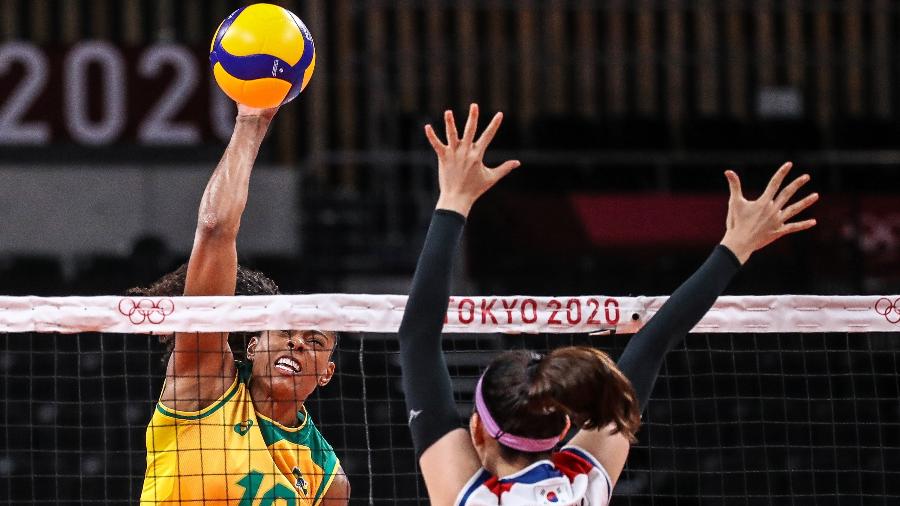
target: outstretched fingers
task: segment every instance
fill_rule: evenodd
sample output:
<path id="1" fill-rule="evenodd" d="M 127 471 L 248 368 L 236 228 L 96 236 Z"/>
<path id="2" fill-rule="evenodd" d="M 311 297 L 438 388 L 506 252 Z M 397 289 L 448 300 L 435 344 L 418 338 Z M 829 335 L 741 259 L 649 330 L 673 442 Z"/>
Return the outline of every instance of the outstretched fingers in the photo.
<path id="1" fill-rule="evenodd" d="M 498 181 L 503 178 L 515 169 L 521 166 L 521 162 L 517 160 L 509 160 L 490 170 L 495 184 Z"/>
<path id="2" fill-rule="evenodd" d="M 810 219 L 799 222 L 789 223 L 782 226 L 779 231 L 779 236 L 787 235 L 809 229 L 815 226 L 817 222 L 815 219 Z"/>
<path id="3" fill-rule="evenodd" d="M 730 196 L 730 201 L 738 198 L 743 198 L 741 183 L 739 177 L 734 171 L 728 170 L 724 172 L 727 180 L 729 188 Z"/>
<path id="4" fill-rule="evenodd" d="M 781 213 L 781 218 L 784 224 L 778 229 L 778 235 L 782 236 L 806 230 L 813 227 L 817 223 L 815 219 L 809 219 L 797 222 L 789 223 L 784 223 L 791 219 L 808 208 L 816 202 L 819 197 L 818 193 L 813 193 L 784 209 Z"/>
<path id="5" fill-rule="evenodd" d="M 765 198 L 767 200 L 773 200 L 777 192 L 784 180 L 786 176 L 792 167 L 792 162 L 787 162 L 781 166 L 771 178 L 761 198 Z"/>
<path id="6" fill-rule="evenodd" d="M 486 150 L 494 138 L 503 120 L 503 112 L 497 112 L 480 137 L 476 142 L 478 148 L 482 151 Z"/>
<path id="7" fill-rule="evenodd" d="M 470 105 L 469 112 L 462 139 L 462 142 L 470 143 L 474 142 L 474 137 L 477 126 L 479 114 L 479 109 L 478 105 L 474 103 Z"/>
<path id="8" fill-rule="evenodd" d="M 781 213 L 783 221 L 785 222 L 807 209 L 818 200 L 819 196 L 817 193 L 813 193 L 784 209 Z"/>
<path id="9" fill-rule="evenodd" d="M 424 127 L 426 137 L 436 153 L 440 156 L 443 154 L 447 146 L 442 143 L 438 137 L 432 126 L 429 124 Z"/>
<path id="10" fill-rule="evenodd" d="M 807 173 L 794 180 L 781 191 L 775 199 L 775 203 L 778 208 L 784 207 L 797 191 L 810 180 L 810 176 Z"/>
<path id="11" fill-rule="evenodd" d="M 445 111 L 444 116 L 445 126 L 447 134 L 447 145 L 441 144 L 445 150 L 447 148 L 454 151 L 463 141 L 474 145 L 483 152 L 493 140 L 503 120 L 503 112 L 497 112 L 480 137 L 475 142 L 475 134 L 477 130 L 479 115 L 479 109 L 478 105 L 474 103 L 470 105 L 469 112 L 462 137 L 459 136 L 454 116 L 451 110 Z M 440 139 L 434 133 L 433 129 L 430 125 L 426 127 L 426 135 L 434 148 L 437 152 L 439 149 L 435 143 L 435 139 L 440 144 Z"/>
<path id="12" fill-rule="evenodd" d="M 459 143 L 459 137 L 454 117 L 452 110 L 447 110 L 444 114 L 445 125 L 448 142 L 447 146 L 451 149 L 455 149 Z"/>

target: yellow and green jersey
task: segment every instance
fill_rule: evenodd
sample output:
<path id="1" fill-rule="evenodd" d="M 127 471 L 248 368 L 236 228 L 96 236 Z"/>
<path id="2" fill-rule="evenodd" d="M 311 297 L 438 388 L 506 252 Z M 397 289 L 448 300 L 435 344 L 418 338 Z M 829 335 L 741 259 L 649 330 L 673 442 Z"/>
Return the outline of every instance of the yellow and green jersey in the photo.
<path id="1" fill-rule="evenodd" d="M 256 412 L 248 388 L 250 365 L 237 362 L 238 372 L 234 382 L 218 400 L 208 407 L 194 412 L 172 410 L 158 402 L 146 432 L 147 466 L 140 505 L 179 505 L 286 506 L 318 505 L 333 481 L 339 462 L 332 448 L 316 428 L 304 408 L 298 414 L 299 426 L 286 427 Z"/>

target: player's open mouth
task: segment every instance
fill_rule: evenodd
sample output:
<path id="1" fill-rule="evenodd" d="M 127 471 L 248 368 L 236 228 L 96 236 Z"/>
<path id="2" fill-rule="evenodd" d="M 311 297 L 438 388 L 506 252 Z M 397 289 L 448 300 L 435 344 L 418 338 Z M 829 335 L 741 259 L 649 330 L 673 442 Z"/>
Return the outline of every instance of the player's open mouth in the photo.
<path id="1" fill-rule="evenodd" d="M 283 356 L 278 358 L 273 366 L 283 374 L 288 375 L 296 375 L 300 373 L 302 369 L 301 364 L 292 358 L 287 356 Z"/>

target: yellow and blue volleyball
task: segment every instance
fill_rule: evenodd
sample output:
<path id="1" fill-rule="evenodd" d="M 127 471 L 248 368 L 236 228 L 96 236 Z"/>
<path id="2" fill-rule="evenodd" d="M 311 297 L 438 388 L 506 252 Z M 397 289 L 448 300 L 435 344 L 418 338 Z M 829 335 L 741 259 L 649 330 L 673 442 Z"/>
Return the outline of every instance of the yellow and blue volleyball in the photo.
<path id="1" fill-rule="evenodd" d="M 260 108 L 271 108 L 293 100 L 307 85 L 315 69 L 315 48 L 312 36 L 304 24 L 296 15 L 280 6 L 261 3 L 247 6 L 235 11 L 219 25 L 211 43 L 210 60 L 216 82 L 231 99 L 248 106 Z"/>

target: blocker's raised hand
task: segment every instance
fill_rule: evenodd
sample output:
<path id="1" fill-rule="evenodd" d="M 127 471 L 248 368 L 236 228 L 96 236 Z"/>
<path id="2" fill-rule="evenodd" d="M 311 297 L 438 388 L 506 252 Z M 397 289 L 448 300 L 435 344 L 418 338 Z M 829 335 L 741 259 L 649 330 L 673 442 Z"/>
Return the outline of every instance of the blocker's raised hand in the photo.
<path id="1" fill-rule="evenodd" d="M 479 111 L 478 104 L 471 104 L 462 137 L 459 137 L 452 111 L 445 111 L 444 116 L 447 138 L 447 144 L 442 143 L 430 124 L 425 126 L 425 134 L 438 156 L 440 196 L 437 203 L 437 208 L 451 210 L 467 216 L 474 202 L 497 182 L 521 164 L 516 160 L 509 160 L 494 168 L 485 167 L 483 159 L 486 150 L 493 139 L 503 119 L 503 113 L 497 112 L 481 136 L 475 141 Z"/>
<path id="2" fill-rule="evenodd" d="M 810 180 L 810 176 L 805 174 L 797 178 L 782 189 L 781 185 L 793 165 L 789 162 L 781 166 L 772 177 L 762 195 L 756 200 L 751 201 L 744 198 L 739 177 L 731 170 L 725 172 L 730 192 L 726 222 L 726 233 L 721 243 L 730 249 L 743 265 L 751 254 L 783 236 L 808 229 L 816 225 L 816 219 L 811 219 L 795 222 L 788 222 L 817 201 L 819 194 L 813 193 L 790 205 L 786 205 L 800 188 Z"/>

